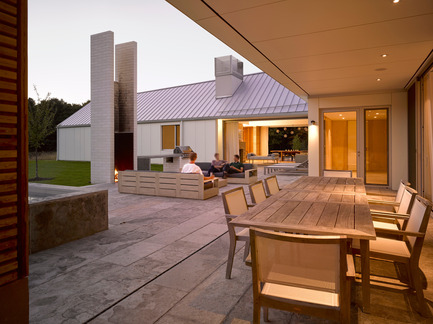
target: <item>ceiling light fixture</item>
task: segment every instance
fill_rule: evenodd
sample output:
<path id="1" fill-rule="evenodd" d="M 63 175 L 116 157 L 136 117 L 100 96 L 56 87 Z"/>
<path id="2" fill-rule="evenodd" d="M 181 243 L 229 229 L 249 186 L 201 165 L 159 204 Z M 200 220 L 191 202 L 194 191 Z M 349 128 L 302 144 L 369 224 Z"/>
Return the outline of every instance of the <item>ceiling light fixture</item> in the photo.
<path id="1" fill-rule="evenodd" d="M 393 2 L 394 4 L 399 3 L 400 0 L 393 0 Z"/>
<path id="2" fill-rule="evenodd" d="M 380 77 L 379 79 L 378 77 L 376 81 L 381 81 Z"/>
<path id="3" fill-rule="evenodd" d="M 383 58 L 387 57 L 387 54 L 382 54 L 381 57 Z"/>

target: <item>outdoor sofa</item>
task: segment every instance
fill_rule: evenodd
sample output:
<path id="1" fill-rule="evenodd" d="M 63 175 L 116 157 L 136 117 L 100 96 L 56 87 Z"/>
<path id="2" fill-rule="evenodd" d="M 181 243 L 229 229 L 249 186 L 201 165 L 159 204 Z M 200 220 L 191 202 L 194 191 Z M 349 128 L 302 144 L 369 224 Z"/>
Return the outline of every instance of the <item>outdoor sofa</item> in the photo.
<path id="1" fill-rule="evenodd" d="M 120 171 L 118 177 L 118 191 L 121 193 L 126 193 L 146 195 L 172 197 L 204 200 L 219 195 L 218 183 L 219 179 L 204 181 L 204 176 L 200 174 L 194 174 L 175 172 L 141 171 L 135 171 L 130 170 L 126 171 Z"/>
<path id="2" fill-rule="evenodd" d="M 240 173 L 233 173 L 228 175 L 227 179 L 228 183 L 243 184 L 251 184 L 257 181 L 257 169 L 255 165 L 248 163 L 244 163 L 244 172 Z M 208 171 L 211 166 L 211 162 L 196 162 L 195 164 L 199 166 L 203 172 L 205 176 L 208 176 Z M 221 172 L 214 173 L 215 177 L 223 177 L 224 173 Z"/>
<path id="3" fill-rule="evenodd" d="M 266 156 L 259 156 L 254 153 L 248 153 L 247 156 L 247 160 L 251 161 L 250 162 L 255 160 L 268 161 L 272 161 L 275 163 L 277 163 L 279 159 L 279 154 L 277 153 L 273 153 L 269 154 Z"/>

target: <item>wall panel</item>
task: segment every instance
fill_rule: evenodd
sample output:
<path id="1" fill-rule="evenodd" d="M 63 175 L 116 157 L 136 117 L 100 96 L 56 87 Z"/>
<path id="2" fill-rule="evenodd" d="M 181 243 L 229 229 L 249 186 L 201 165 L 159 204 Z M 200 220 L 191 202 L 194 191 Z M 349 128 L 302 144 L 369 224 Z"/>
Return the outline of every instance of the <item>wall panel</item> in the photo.
<path id="1" fill-rule="evenodd" d="M 0 0 L 0 315 L 0 323 L 23 323 L 28 321 L 28 286 L 27 282 L 28 272 L 28 196 L 27 188 L 28 172 L 27 101 L 27 1 L 21 0 Z"/>

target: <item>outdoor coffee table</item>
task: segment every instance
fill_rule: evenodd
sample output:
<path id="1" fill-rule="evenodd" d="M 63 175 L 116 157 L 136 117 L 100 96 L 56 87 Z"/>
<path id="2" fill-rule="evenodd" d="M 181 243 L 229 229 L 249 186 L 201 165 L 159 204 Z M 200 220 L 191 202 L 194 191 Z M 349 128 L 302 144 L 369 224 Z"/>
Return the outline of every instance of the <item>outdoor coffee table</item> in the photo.
<path id="1" fill-rule="evenodd" d="M 305 176 L 286 186 L 278 193 L 272 196 L 231 221 L 233 225 L 241 227 L 254 227 L 285 232 L 318 235 L 343 235 L 353 239 L 359 239 L 361 244 L 362 297 L 363 308 L 364 312 L 369 312 L 370 304 L 370 273 L 369 240 L 374 240 L 376 236 L 363 182 L 361 178 L 345 178 L 311 177 Z"/>

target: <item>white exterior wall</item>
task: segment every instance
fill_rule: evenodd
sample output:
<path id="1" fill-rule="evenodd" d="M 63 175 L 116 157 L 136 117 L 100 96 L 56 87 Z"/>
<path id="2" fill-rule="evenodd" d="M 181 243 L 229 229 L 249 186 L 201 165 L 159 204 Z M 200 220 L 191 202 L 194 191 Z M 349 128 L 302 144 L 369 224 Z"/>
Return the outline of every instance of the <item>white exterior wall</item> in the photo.
<path id="1" fill-rule="evenodd" d="M 330 108 L 361 108 L 383 106 L 389 107 L 390 129 L 390 185 L 396 190 L 400 179 L 408 179 L 408 140 L 407 117 L 407 92 L 395 92 L 390 93 L 362 95 L 342 96 L 312 98 L 308 99 L 309 142 L 308 144 L 309 164 L 309 176 L 320 176 L 320 137 L 323 130 L 319 130 L 320 113 L 319 109 Z M 314 126 L 309 124 L 313 119 L 317 124 Z"/>
<path id="2" fill-rule="evenodd" d="M 58 128 L 57 157 L 58 160 L 73 161 L 90 161 L 91 157 L 91 127 L 73 127 L 69 128 Z"/>
<path id="3" fill-rule="evenodd" d="M 147 155 L 158 155 L 168 153 L 172 153 L 172 150 L 162 150 L 162 142 L 161 127 L 164 125 L 181 125 L 180 133 L 181 133 L 180 145 L 189 145 L 198 155 L 198 161 L 211 161 L 215 152 L 217 151 L 217 120 L 204 120 L 202 121 L 193 121 L 162 123 L 158 123 L 138 124 L 137 130 L 138 156 Z M 151 163 L 158 163 L 162 164 L 162 159 L 153 159 Z"/>

